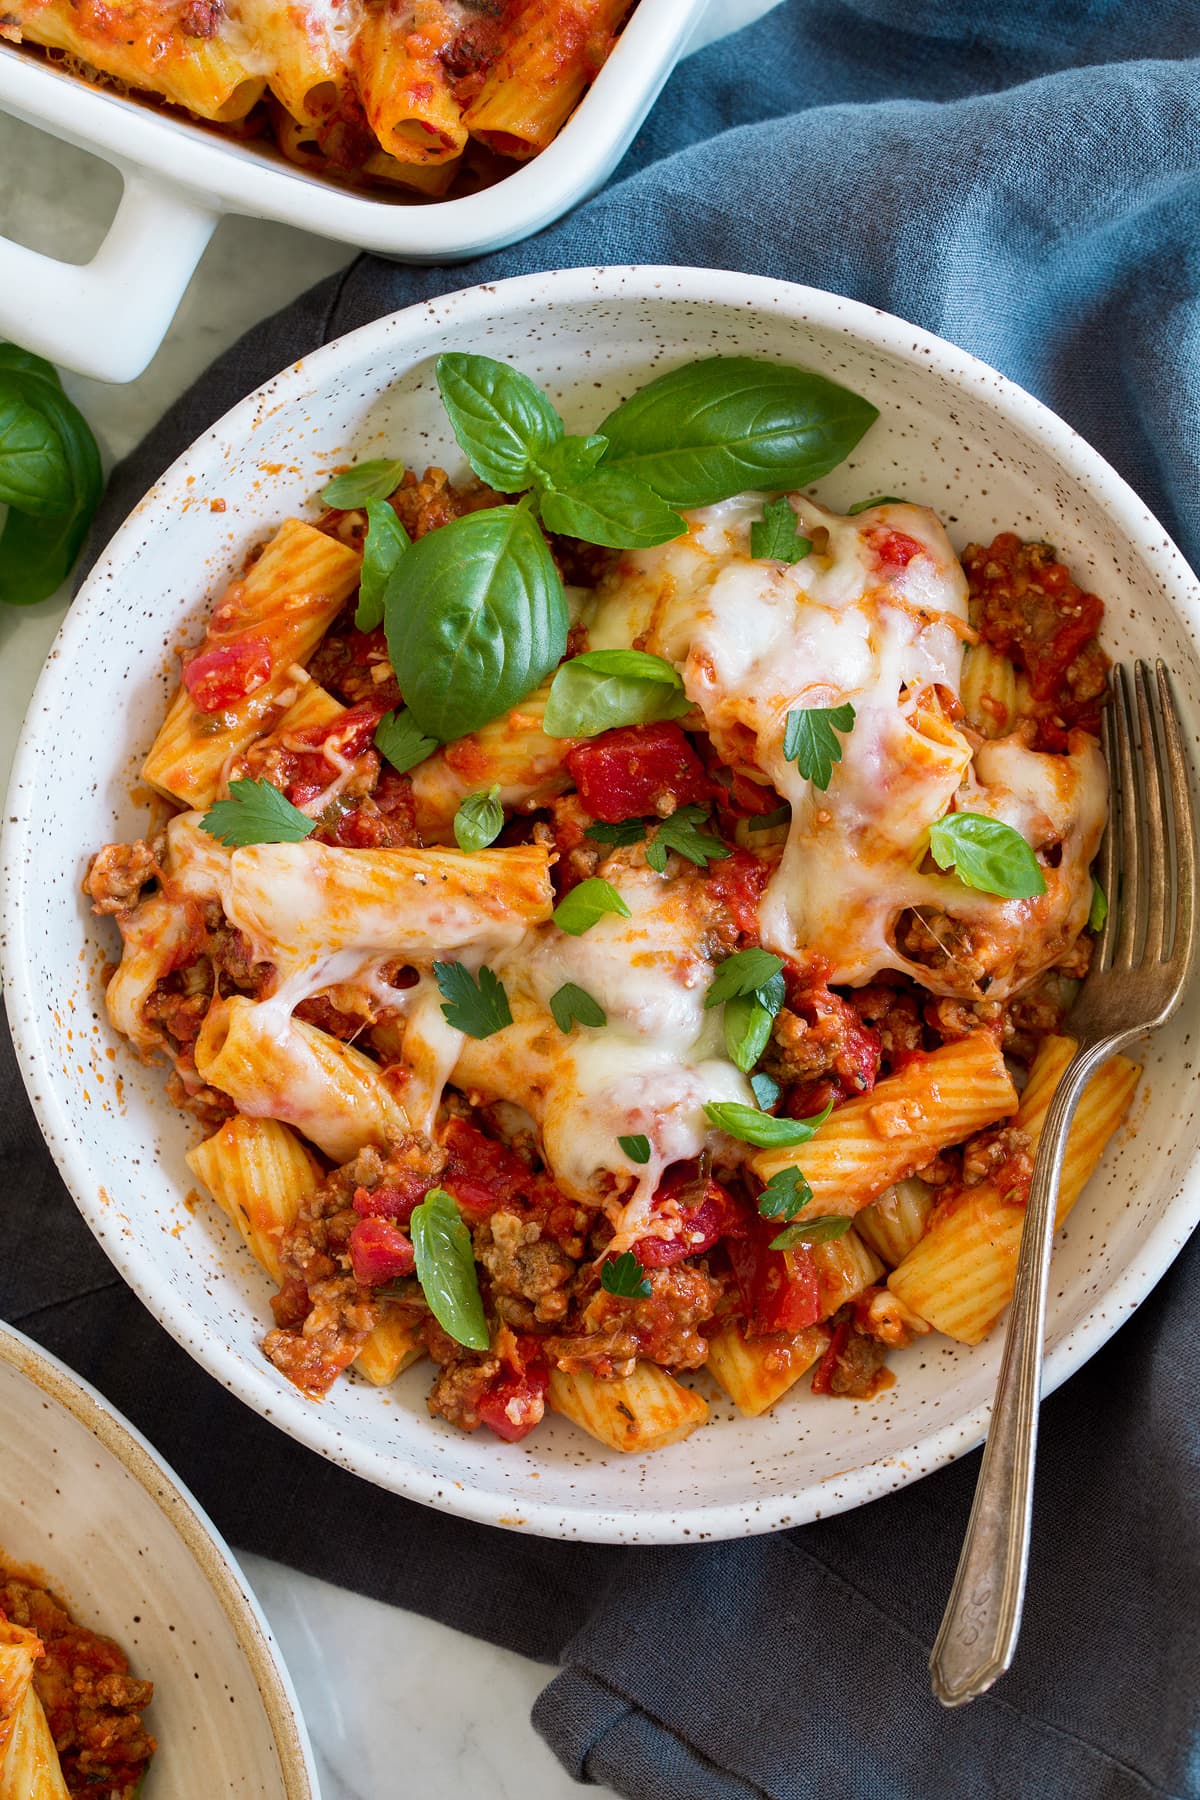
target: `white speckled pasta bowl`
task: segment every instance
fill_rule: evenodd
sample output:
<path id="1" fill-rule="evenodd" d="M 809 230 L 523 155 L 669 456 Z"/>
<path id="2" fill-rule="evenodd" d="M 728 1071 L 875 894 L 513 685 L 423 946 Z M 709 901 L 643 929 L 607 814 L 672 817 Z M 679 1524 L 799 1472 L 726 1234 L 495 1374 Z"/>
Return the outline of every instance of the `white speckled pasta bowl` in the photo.
<path id="1" fill-rule="evenodd" d="M 674 363 L 715 352 L 753 354 L 807 365 L 869 396 L 882 415 L 852 458 L 815 489 L 834 508 L 876 493 L 899 493 L 937 508 L 958 547 L 1004 528 L 1048 540 L 1109 606 L 1107 642 L 1116 655 L 1163 656 L 1175 672 L 1193 742 L 1200 694 L 1200 589 L 1166 533 L 1118 476 L 1058 418 L 993 371 L 946 343 L 863 305 L 781 282 L 701 269 L 617 268 L 564 271 L 459 292 L 374 322 L 288 369 L 224 417 L 163 476 L 114 539 L 67 617 L 27 717 L 7 804 L 4 978 L 21 1064 L 45 1134 L 82 1212 L 113 1261 L 164 1325 L 214 1376 L 289 1434 L 369 1479 L 421 1501 L 495 1524 L 593 1540 L 672 1542 L 731 1536 L 805 1522 L 873 1499 L 951 1461 L 981 1439 L 1000 1353 L 997 1339 L 971 1351 L 936 1336 L 895 1357 L 896 1384 L 872 1403 L 833 1402 L 796 1391 L 761 1420 L 744 1420 L 713 1390 L 710 1422 L 685 1442 L 640 1461 L 608 1453 L 561 1420 L 549 1420 L 518 1447 L 458 1432 L 425 1411 L 428 1370 L 419 1366 L 388 1391 L 344 1379 L 321 1405 L 304 1400 L 261 1356 L 269 1286 L 213 1206 L 191 1207 L 184 1152 L 198 1132 L 165 1101 L 161 1071 L 141 1068 L 106 1026 L 98 980 L 116 933 L 90 916 L 78 886 L 93 849 L 141 830 L 145 806 L 130 794 L 177 675 L 171 647 L 197 633 L 212 593 L 286 513 L 315 516 L 313 497 L 333 464 L 383 454 L 464 469 L 437 399 L 432 360 L 443 349 L 478 350 L 513 361 L 549 391 L 573 431 L 591 429 L 617 399 Z M 1200 1217 L 1200 1183 L 1186 1012 L 1150 1046 L 1133 1118 L 1075 1210 L 1056 1252 L 1049 1311 L 1048 1386 L 1072 1374 L 1147 1295 Z"/>
<path id="2" fill-rule="evenodd" d="M 204 1513 L 151 1448 L 99 1394 L 20 1333 L 0 1324 L 0 1409 L 4 1447 L 0 1462 L 0 1559 L 34 1567 L 84 1625 L 116 1639 L 129 1657 L 135 1674 L 156 1684 L 146 1722 L 160 1745 L 145 1783 L 145 1800 L 196 1800 L 197 1792 L 239 1800 L 316 1800 L 318 1789 L 310 1750 L 295 1696 L 264 1618 L 227 1548 Z"/>

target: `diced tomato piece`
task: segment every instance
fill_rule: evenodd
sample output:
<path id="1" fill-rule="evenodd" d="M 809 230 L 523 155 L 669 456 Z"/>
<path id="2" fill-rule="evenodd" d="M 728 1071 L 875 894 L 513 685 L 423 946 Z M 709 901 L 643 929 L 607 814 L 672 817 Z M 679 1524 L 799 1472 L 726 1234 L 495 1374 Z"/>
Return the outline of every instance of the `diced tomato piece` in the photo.
<path id="1" fill-rule="evenodd" d="M 526 1436 L 543 1418 L 550 1375 L 549 1366 L 535 1338 L 523 1337 L 517 1339 L 518 1359 L 515 1365 L 505 1365 L 500 1374 L 475 1404 L 479 1419 L 506 1442 L 517 1442 Z"/>
<path id="2" fill-rule="evenodd" d="M 352 1228 L 348 1242 L 348 1250 L 355 1279 L 365 1286 L 377 1286 L 412 1274 L 415 1269 L 415 1252 L 409 1237 L 389 1220 L 381 1217 L 359 1218 Z"/>
<path id="3" fill-rule="evenodd" d="M 216 713 L 242 700 L 265 683 L 272 673 L 272 648 L 268 638 L 257 634 L 247 634 L 230 643 L 205 649 L 186 663 L 182 671 L 182 679 L 196 708 L 207 713 Z"/>
<path id="4" fill-rule="evenodd" d="M 701 762 L 679 725 L 668 721 L 655 724 L 625 727 L 607 732 L 569 751 L 566 762 L 584 808 L 596 820 L 612 823 L 657 812 L 665 800 L 674 807 L 707 799 L 713 790 Z"/>
<path id="5" fill-rule="evenodd" d="M 644 1267 L 657 1268 L 706 1252 L 724 1235 L 745 1235 L 747 1225 L 744 1210 L 724 1186 L 711 1178 L 701 1183 L 697 1163 L 693 1161 L 678 1166 L 659 1186 L 652 1201 L 652 1208 L 659 1211 L 670 1200 L 679 1206 L 678 1229 L 669 1237 L 647 1236 L 633 1244 L 634 1255 Z"/>
<path id="6" fill-rule="evenodd" d="M 882 1052 L 881 1036 L 844 1000 L 831 990 L 822 978 L 828 971 L 828 963 L 817 963 L 806 968 L 788 961 L 784 969 L 788 1007 L 806 1022 L 812 1047 L 824 1049 L 828 1075 L 819 1078 L 823 1084 L 828 1078 L 836 1082 L 836 1098 L 851 1097 L 871 1090 L 875 1084 Z M 811 1096 L 792 1089 L 788 1104 L 809 1103 Z M 822 1098 L 810 1109 L 817 1112 L 832 1095 L 822 1087 Z"/>
<path id="7" fill-rule="evenodd" d="M 440 1183 L 456 1200 L 472 1224 L 526 1196 L 534 1179 L 528 1166 L 508 1148 L 460 1118 L 452 1118 L 447 1125 L 443 1141 L 448 1154 Z"/>
<path id="8" fill-rule="evenodd" d="M 748 850 L 734 849 L 728 858 L 711 862 L 706 871 L 709 890 L 726 909 L 741 939 L 758 942 L 760 900 L 771 873 L 770 866 Z"/>
<path id="9" fill-rule="evenodd" d="M 813 1375 L 811 1385 L 811 1391 L 816 1394 L 826 1394 L 830 1392 L 832 1378 L 838 1361 L 845 1349 L 851 1330 L 851 1320 L 847 1319 L 835 1326 L 829 1346 L 821 1358 Z"/>
<path id="10" fill-rule="evenodd" d="M 375 1218 L 389 1220 L 398 1225 L 407 1226 L 416 1207 L 436 1183 L 432 1178 L 420 1174 L 415 1171 L 401 1171 L 392 1181 L 382 1183 L 371 1190 L 362 1187 L 356 1188 L 352 1200 L 353 1209 L 362 1219 Z"/>
<path id="11" fill-rule="evenodd" d="M 916 557 L 926 553 L 926 546 L 908 534 L 882 526 L 874 526 L 865 533 L 866 539 L 877 557 L 882 572 L 888 574 L 902 570 Z"/>
<path id="12" fill-rule="evenodd" d="M 783 1331 L 798 1332 L 819 1321 L 820 1299 L 817 1271 L 808 1248 L 802 1245 L 789 1253 L 770 1249 L 771 1240 L 783 1229 L 781 1221 L 756 1219 L 745 1238 L 729 1240 L 728 1251 L 742 1297 L 749 1335 Z"/>

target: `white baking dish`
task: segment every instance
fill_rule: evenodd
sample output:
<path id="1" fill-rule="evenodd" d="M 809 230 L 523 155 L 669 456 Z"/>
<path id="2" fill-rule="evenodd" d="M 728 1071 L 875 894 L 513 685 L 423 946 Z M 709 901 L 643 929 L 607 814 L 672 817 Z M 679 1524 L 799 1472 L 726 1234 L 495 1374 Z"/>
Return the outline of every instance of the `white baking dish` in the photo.
<path id="1" fill-rule="evenodd" d="M 709 0 L 642 0 L 590 91 L 551 147 L 494 186 L 466 197 L 430 203 L 368 197 L 310 176 L 251 143 L 242 143 L 175 114 L 91 86 L 20 50 L 0 43 L 0 108 L 110 161 L 124 176 L 123 198 L 103 244 L 87 265 L 66 264 L 0 237 L 0 338 L 9 338 L 87 376 L 121 383 L 138 376 L 160 345 L 221 213 L 232 212 L 275 220 L 399 260 L 421 263 L 451 262 L 504 247 L 545 227 L 599 187 L 616 166 L 700 22 Z"/>

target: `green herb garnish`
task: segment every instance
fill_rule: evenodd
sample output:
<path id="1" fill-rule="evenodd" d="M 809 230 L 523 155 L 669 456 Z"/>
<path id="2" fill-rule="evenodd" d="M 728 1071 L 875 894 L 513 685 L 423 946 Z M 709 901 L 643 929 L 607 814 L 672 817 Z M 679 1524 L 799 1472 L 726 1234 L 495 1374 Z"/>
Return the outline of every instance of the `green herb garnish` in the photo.
<path id="1" fill-rule="evenodd" d="M 752 523 L 750 533 L 750 552 L 753 559 L 776 560 L 789 565 L 807 557 L 812 549 L 812 541 L 798 532 L 795 512 L 786 498 L 765 504 L 762 520 Z"/>
<path id="2" fill-rule="evenodd" d="M 345 510 L 362 509 L 369 500 L 385 500 L 400 484 L 405 472 L 405 465 L 401 462 L 388 459 L 372 459 L 356 465 L 331 479 L 321 491 L 321 500 L 325 505 Z"/>
<path id="3" fill-rule="evenodd" d="M 433 962 L 433 972 L 444 1003 L 441 1009 L 449 1025 L 476 1039 L 484 1039 L 514 1023 L 505 988 L 491 968 L 482 965 L 476 978 L 461 962 Z"/>
<path id="4" fill-rule="evenodd" d="M 441 1187 L 434 1187 L 412 1213 L 410 1228 L 416 1263 L 416 1273 L 427 1302 L 438 1323 L 456 1342 L 478 1351 L 486 1351 L 491 1344 L 479 1288 L 471 1237 L 454 1198 Z"/>
<path id="5" fill-rule="evenodd" d="M 423 735 L 409 710 L 389 711 L 379 722 L 373 737 L 374 745 L 399 773 L 404 773 L 427 758 L 438 747 L 436 739 Z"/>
<path id="6" fill-rule="evenodd" d="M 631 916 L 629 908 L 612 884 L 602 878 L 591 877 L 578 884 L 558 903 L 552 914 L 553 922 L 563 931 L 574 936 L 580 936 L 607 914 L 615 914 L 627 919 Z"/>
<path id="7" fill-rule="evenodd" d="M 201 828 L 222 843 L 235 848 L 264 843 L 299 842 L 309 837 L 317 826 L 317 822 L 295 807 L 279 789 L 262 779 L 243 779 L 230 782 L 228 799 L 215 802 L 201 819 Z"/>
<path id="8" fill-rule="evenodd" d="M 592 737 L 610 729 L 680 717 L 691 709 L 680 677 L 671 664 L 658 656 L 630 649 L 615 649 L 582 653 L 562 665 L 553 678 L 541 726 L 546 735 L 555 738 Z"/>
<path id="9" fill-rule="evenodd" d="M 650 1161 L 651 1149 L 648 1137 L 643 1134 L 620 1135 L 617 1142 L 625 1155 L 636 1164 L 645 1165 Z"/>
<path id="10" fill-rule="evenodd" d="M 465 797 L 460 803 L 453 820 L 453 832 L 459 848 L 465 852 L 478 851 L 492 844 L 504 825 L 504 809 L 499 797 L 500 791 L 498 784 L 488 789 L 478 791 Z"/>
<path id="11" fill-rule="evenodd" d="M 621 1297 L 632 1298 L 646 1298 L 652 1293 L 652 1285 L 643 1268 L 631 1251 L 626 1251 L 617 1257 L 604 1262 L 601 1269 L 601 1284 L 605 1292 Z"/>
<path id="12" fill-rule="evenodd" d="M 1012 826 L 986 815 L 963 812 L 948 815 L 930 827 L 930 852 L 939 869 L 951 869 L 965 886 L 1006 898 L 1032 898 L 1047 892 L 1045 879 L 1031 846 Z"/>
<path id="13" fill-rule="evenodd" d="M 847 701 L 835 708 L 799 708 L 790 710 L 787 715 L 783 750 L 786 759 L 795 762 L 801 775 L 823 791 L 828 789 L 834 765 L 842 761 L 843 747 L 836 733 L 848 733 L 854 726 L 855 710 Z"/>
<path id="14" fill-rule="evenodd" d="M 597 1001 L 576 983 L 566 982 L 550 998 L 549 1007 L 556 1024 L 563 1034 L 569 1033 L 576 1022 L 589 1027 L 598 1028 L 607 1025 L 606 1014 Z"/>
<path id="15" fill-rule="evenodd" d="M 803 1244 L 813 1245 L 828 1242 L 846 1234 L 853 1222 L 853 1218 L 845 1215 L 830 1214 L 806 1221 L 800 1220 L 788 1225 L 769 1244 L 770 1249 L 784 1251 Z"/>
<path id="16" fill-rule="evenodd" d="M 727 1102 L 723 1103 L 705 1103 L 704 1111 L 711 1124 L 737 1140 L 768 1149 L 793 1147 L 810 1140 L 829 1116 L 833 1106 L 830 1102 L 819 1114 L 805 1120 L 796 1120 L 769 1115 L 741 1103 Z"/>

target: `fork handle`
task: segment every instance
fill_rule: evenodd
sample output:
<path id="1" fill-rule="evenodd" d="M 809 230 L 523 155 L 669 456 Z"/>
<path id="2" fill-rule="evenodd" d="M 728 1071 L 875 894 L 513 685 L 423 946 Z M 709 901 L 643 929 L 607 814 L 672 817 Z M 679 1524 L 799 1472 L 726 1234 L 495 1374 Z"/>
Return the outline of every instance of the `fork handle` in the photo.
<path id="1" fill-rule="evenodd" d="M 929 1664 L 934 1694 L 946 1707 L 960 1706 L 987 1690 L 1011 1665 L 1019 1631 L 1028 1559 L 1049 1266 L 1066 1138 L 1080 1093 L 1091 1074 L 1111 1053 L 1111 1046 L 1101 1043 L 1079 1050 L 1065 1070 L 1048 1109 L 1038 1143 L 990 1427 L 956 1576 Z"/>

